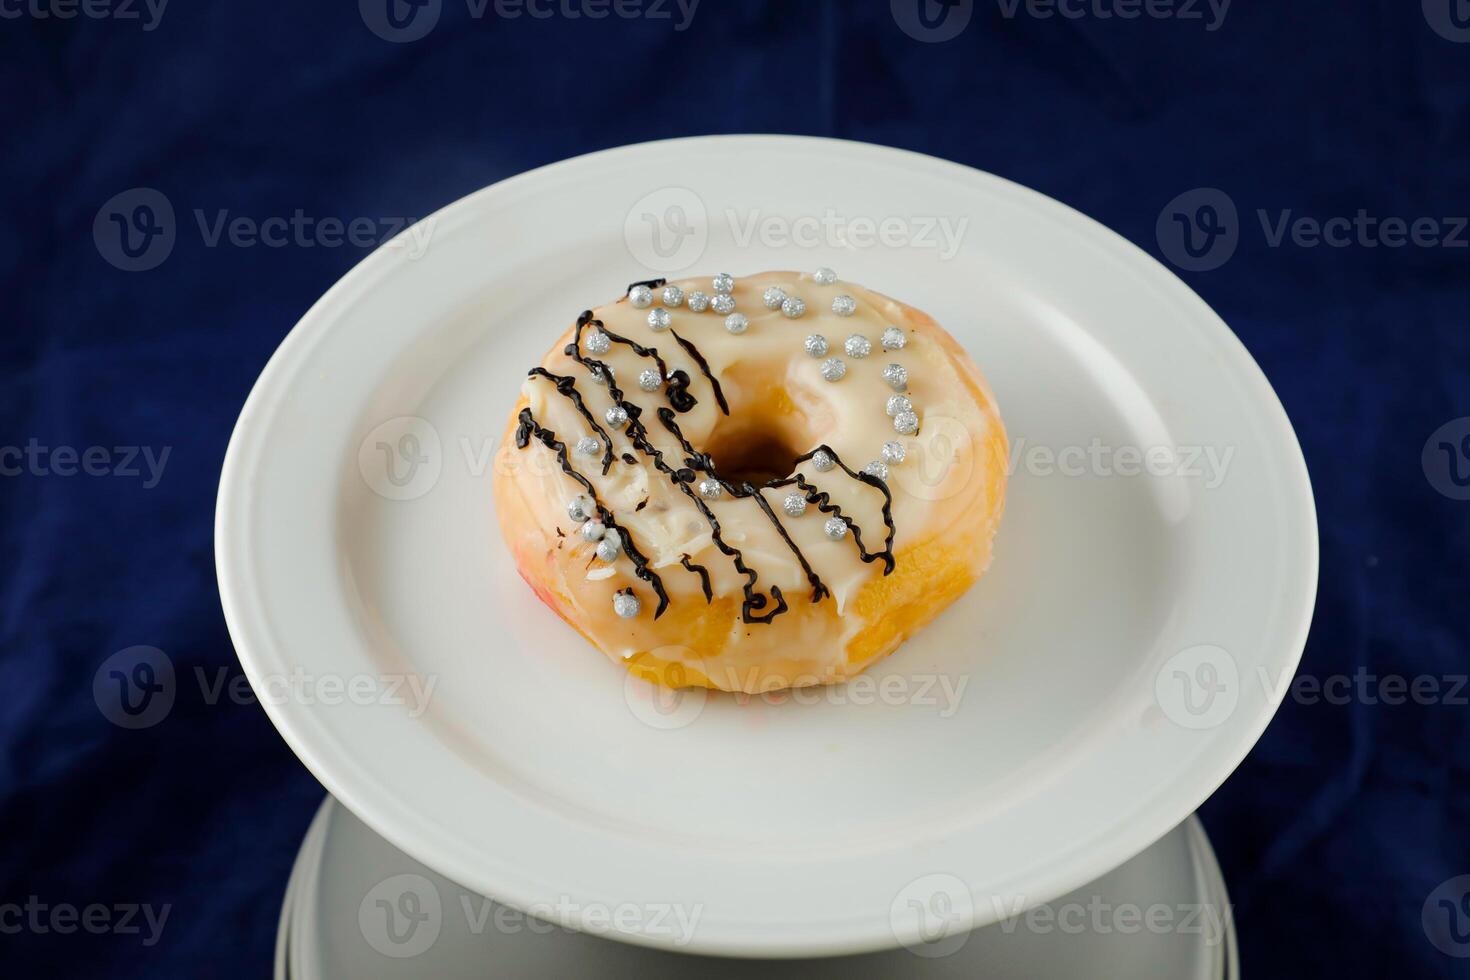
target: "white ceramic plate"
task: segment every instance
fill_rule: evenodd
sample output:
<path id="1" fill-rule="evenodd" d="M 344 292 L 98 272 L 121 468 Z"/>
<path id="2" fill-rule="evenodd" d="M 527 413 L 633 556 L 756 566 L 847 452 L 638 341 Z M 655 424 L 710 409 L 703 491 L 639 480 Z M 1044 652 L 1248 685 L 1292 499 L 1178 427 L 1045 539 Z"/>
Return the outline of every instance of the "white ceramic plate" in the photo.
<path id="1" fill-rule="evenodd" d="M 690 951 L 769 956 L 858 952 L 915 940 L 925 925 L 907 903 L 935 881 L 963 881 L 972 924 L 992 922 L 998 907 L 1046 902 L 1112 869 L 1182 822 L 1238 764 L 1270 719 L 1301 654 L 1315 594 L 1318 550 L 1310 488 L 1298 445 L 1275 395 L 1240 343 L 1200 299 L 1142 251 L 1067 207 L 996 177 L 923 156 L 868 145 L 783 137 L 717 137 L 642 145 L 582 157 L 513 178 L 457 202 L 359 264 L 306 314 L 267 366 L 244 408 L 224 464 L 215 543 L 223 607 L 244 669 L 285 739 L 333 794 L 397 847 L 471 889 L 518 907 L 563 902 L 585 928 L 614 907 L 698 909 Z M 653 272 L 734 272 L 823 266 L 931 312 L 971 351 L 993 385 L 1019 459 L 989 576 L 923 633 L 869 673 L 890 688 L 829 689 L 812 703 L 721 697 L 658 701 L 534 600 L 513 569 L 495 526 L 488 467 L 523 374 L 578 311 L 614 296 Z M 670 945 L 648 910 L 621 938 Z M 1157 446 L 1180 448 L 1154 475 L 1124 475 Z M 957 245 L 928 248 L 946 222 Z"/>
<path id="2" fill-rule="evenodd" d="M 1171 980 L 1225 980 L 1236 976 L 1235 931 L 1228 897 L 1203 825 L 1193 817 L 1120 868 L 1035 912 L 920 948 L 830 959 L 775 962 L 712 959 L 637 948 L 537 923 L 463 889 L 403 854 L 329 798 L 323 806 L 324 838 L 313 847 L 304 846 L 296 875 L 310 886 L 312 900 L 297 907 L 289 942 L 302 954 L 291 980 L 437 978 L 612 976 L 650 978 L 853 978 L 956 978 L 1167 977 Z M 401 907 L 419 909 L 416 924 L 396 911 Z"/>
<path id="3" fill-rule="evenodd" d="M 308 935 L 301 927 L 302 911 L 317 904 L 318 874 L 334 804 L 329 796 L 319 808 L 304 837 L 291 871 L 284 899 L 278 930 L 273 974 L 276 980 L 300 977 L 305 966 L 304 958 L 312 947 L 302 939 Z"/>
<path id="4" fill-rule="evenodd" d="M 289 961 L 290 949 L 289 942 L 295 902 L 296 882 L 304 862 L 306 848 L 303 847 L 294 863 L 283 898 L 273 959 L 273 980 L 288 980 L 291 974 Z"/>

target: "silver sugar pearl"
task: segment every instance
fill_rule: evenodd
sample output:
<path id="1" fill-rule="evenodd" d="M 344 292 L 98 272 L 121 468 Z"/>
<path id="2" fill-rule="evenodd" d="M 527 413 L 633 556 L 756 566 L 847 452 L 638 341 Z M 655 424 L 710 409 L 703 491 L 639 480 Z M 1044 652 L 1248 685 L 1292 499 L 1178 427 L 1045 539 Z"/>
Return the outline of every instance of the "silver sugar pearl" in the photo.
<path id="1" fill-rule="evenodd" d="M 636 617 L 641 612 L 641 603 L 637 596 L 631 592 L 618 592 L 613 597 L 613 607 L 616 614 L 621 618 L 628 619 Z"/>
<path id="2" fill-rule="evenodd" d="M 724 315 L 734 312 L 736 305 L 735 299 L 730 294 L 718 294 L 712 298 L 710 305 L 715 312 Z"/>
<path id="3" fill-rule="evenodd" d="M 727 273 L 721 273 L 712 278 L 712 287 L 715 293 L 728 295 L 733 290 L 735 283 L 734 277 Z"/>
<path id="4" fill-rule="evenodd" d="M 743 334 L 747 329 L 749 324 L 746 315 L 737 311 L 728 315 L 724 321 L 725 329 L 732 334 Z"/>
<path id="5" fill-rule="evenodd" d="M 567 505 L 567 512 L 571 520 L 580 523 L 588 520 L 595 516 L 597 512 L 594 500 L 586 494 L 580 494 L 573 498 Z"/>
<path id="6" fill-rule="evenodd" d="M 821 472 L 827 472 L 833 469 L 836 465 L 833 456 L 824 450 L 819 450 L 810 458 L 814 468 Z"/>
<path id="7" fill-rule="evenodd" d="M 894 430 L 900 434 L 909 435 L 917 433 L 919 426 L 919 418 L 917 414 L 911 411 L 904 411 L 894 417 Z"/>
<path id="8" fill-rule="evenodd" d="M 794 319 L 802 317 L 806 311 L 806 304 L 801 298 L 794 296 L 788 296 L 781 302 L 781 310 L 784 316 L 788 318 Z"/>
<path id="9" fill-rule="evenodd" d="M 595 330 L 587 335 L 584 341 L 584 346 L 587 352 L 594 354 L 602 354 L 608 352 L 611 347 L 611 339 L 608 334 L 600 330 Z"/>
<path id="10" fill-rule="evenodd" d="M 865 358 L 872 351 L 872 343 L 867 338 L 857 334 L 852 334 L 844 341 L 844 350 L 847 355 L 855 359 Z"/>
<path id="11" fill-rule="evenodd" d="M 661 299 L 663 304 L 668 307 L 679 307 L 684 301 L 684 292 L 680 287 L 671 284 L 665 286 L 661 294 Z"/>
<path id="12" fill-rule="evenodd" d="M 829 358 L 820 365 L 821 376 L 828 382 L 838 382 L 846 375 L 846 365 L 840 358 Z"/>
<path id="13" fill-rule="evenodd" d="M 672 317 L 670 311 L 664 308 L 658 308 L 649 311 L 647 318 L 647 323 L 650 329 L 660 332 L 669 328 L 672 323 Z"/>
<path id="14" fill-rule="evenodd" d="M 882 332 L 881 339 L 882 347 L 886 350 L 900 350 L 906 345 L 907 339 L 906 334 L 897 327 L 889 326 Z"/>
<path id="15" fill-rule="evenodd" d="M 607 409 L 604 416 L 606 423 L 610 426 L 616 429 L 620 429 L 628 423 L 629 416 L 626 410 L 620 405 L 615 405 Z"/>
<path id="16" fill-rule="evenodd" d="M 779 308 L 786 298 L 786 293 L 780 286 L 771 286 L 764 290 L 762 294 L 762 300 L 765 307 L 772 310 Z"/>
<path id="17" fill-rule="evenodd" d="M 803 345 L 805 350 L 808 355 L 814 358 L 825 357 L 829 350 L 829 346 L 828 342 L 824 336 L 817 334 L 813 334 L 807 336 L 804 340 Z"/>
<path id="18" fill-rule="evenodd" d="M 709 308 L 710 302 L 710 297 L 702 291 L 696 290 L 689 292 L 686 298 L 686 304 L 689 309 L 694 312 L 703 312 Z"/>
<path id="19" fill-rule="evenodd" d="M 615 376 L 611 367 L 594 367 L 591 371 L 591 378 L 594 383 L 604 386 L 608 384 L 610 379 Z"/>
<path id="20" fill-rule="evenodd" d="M 908 371 L 901 365 L 892 363 L 884 367 L 882 374 L 883 380 L 896 391 L 902 392 L 906 390 L 908 381 Z"/>
<path id="21" fill-rule="evenodd" d="M 601 444 L 597 438 L 590 436 L 585 436 L 578 440 L 574 450 L 576 454 L 584 456 L 591 456 L 595 455 L 601 450 Z"/>
<path id="22" fill-rule="evenodd" d="M 606 531 L 606 526 L 599 520 L 593 519 L 584 523 L 580 529 L 580 534 L 583 539 L 590 542 L 599 540 L 603 537 Z"/>
<path id="23" fill-rule="evenodd" d="M 845 294 L 834 297 L 831 304 L 831 309 L 833 313 L 839 316 L 846 317 L 852 316 L 856 310 L 856 301 L 850 296 Z"/>
<path id="24" fill-rule="evenodd" d="M 823 285 L 829 285 L 837 281 L 837 275 L 831 268 L 825 267 L 821 267 L 814 272 L 812 277 L 814 282 Z"/>
<path id="25" fill-rule="evenodd" d="M 888 397 L 886 404 L 886 412 L 888 416 L 893 417 L 902 412 L 911 411 L 912 407 L 912 402 L 906 395 L 896 394 Z"/>
<path id="26" fill-rule="evenodd" d="M 609 529 L 598 542 L 596 548 L 596 555 L 599 560 L 609 563 L 616 561 L 622 552 L 621 540 L 617 531 Z"/>
<path id="27" fill-rule="evenodd" d="M 868 475 L 872 476 L 885 481 L 888 477 L 888 467 L 882 460 L 874 460 L 865 465 L 863 472 Z"/>
<path id="28" fill-rule="evenodd" d="M 657 369 L 649 368 L 641 372 L 638 379 L 639 386 L 642 390 L 650 392 L 658 390 L 662 385 L 663 381 L 659 372 Z"/>
<path id="29" fill-rule="evenodd" d="M 628 295 L 631 304 L 636 308 L 643 309 L 652 305 L 654 297 L 651 288 L 646 285 L 637 285 L 630 290 Z"/>
<path id="30" fill-rule="evenodd" d="M 826 536 L 833 540 L 840 540 L 847 534 L 848 526 L 846 522 L 841 518 L 835 516 L 828 519 L 825 523 L 823 529 Z"/>
<path id="31" fill-rule="evenodd" d="M 906 449 L 903 443 L 896 441 L 884 442 L 880 452 L 880 456 L 883 462 L 890 465 L 896 465 L 902 463 L 906 457 Z"/>
<path id="32" fill-rule="evenodd" d="M 785 513 L 792 517 L 801 517 L 807 509 L 808 502 L 803 494 L 798 492 L 791 492 L 783 499 L 782 506 Z"/>
<path id="33" fill-rule="evenodd" d="M 705 500 L 717 500 L 721 498 L 723 494 L 723 488 L 719 481 L 710 477 L 699 482 L 697 489 L 698 494 Z"/>

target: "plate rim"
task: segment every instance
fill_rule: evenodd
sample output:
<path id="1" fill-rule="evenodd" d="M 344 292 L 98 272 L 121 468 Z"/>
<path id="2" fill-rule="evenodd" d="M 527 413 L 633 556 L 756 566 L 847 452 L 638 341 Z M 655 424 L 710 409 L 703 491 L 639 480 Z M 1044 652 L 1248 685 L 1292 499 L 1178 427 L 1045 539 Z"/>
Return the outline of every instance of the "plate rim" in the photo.
<path id="1" fill-rule="evenodd" d="M 1282 505 L 1296 538 L 1283 544 L 1300 559 L 1305 576 L 1299 605 L 1283 609 L 1280 662 L 1288 676 L 1295 673 L 1303 653 L 1316 602 L 1320 556 L 1315 501 L 1304 456 L 1284 407 L 1254 358 L 1220 316 L 1178 276 L 1137 245 L 1076 209 L 1028 187 L 976 168 L 905 149 L 825 137 L 731 134 L 652 141 L 610 148 L 558 161 L 500 180 L 449 203 L 413 227 L 448 219 L 496 196 L 513 194 L 523 185 L 620 156 L 678 150 L 693 145 L 721 144 L 755 150 L 806 149 L 937 168 L 959 181 L 979 182 L 1069 225 L 1161 288 L 1170 299 L 1192 307 L 1191 323 L 1232 353 L 1231 375 L 1246 386 L 1244 395 L 1261 406 L 1261 418 L 1292 466 L 1282 485 L 1291 494 Z M 278 380 L 310 342 L 334 305 L 373 277 L 392 269 L 393 245 L 414 230 L 410 229 L 360 260 L 315 301 L 282 340 L 252 388 L 230 439 L 221 471 L 215 523 L 216 574 L 226 623 L 246 677 L 258 691 L 263 679 L 254 646 L 260 626 L 250 621 L 247 596 L 249 540 L 234 535 L 233 518 L 249 509 L 249 479 L 245 469 L 251 419 L 268 403 Z M 1029 877 L 1026 895 L 1037 902 L 1049 901 L 1089 882 L 1150 846 L 1196 809 L 1235 771 L 1260 738 L 1284 698 L 1286 684 L 1268 688 L 1256 713 L 1233 726 L 1238 735 L 1220 755 L 1230 761 L 1184 790 L 1174 780 L 1166 818 L 1138 827 L 1125 821 L 1079 846 L 1058 849 L 1054 858 Z M 451 852 L 412 825 L 411 813 L 381 780 L 373 780 L 348 758 L 332 756 L 297 726 L 290 702 L 261 698 L 262 707 L 295 754 L 339 801 L 400 849 L 458 882 L 467 873 L 452 862 Z M 691 951 L 744 956 L 805 956 L 868 951 L 900 944 L 885 918 L 880 929 L 851 918 L 840 925 L 823 921 L 820 935 L 797 939 L 788 934 L 757 939 L 728 922 L 723 935 L 709 932 L 683 948 Z M 533 901 L 506 879 L 490 889 L 471 876 L 472 890 L 490 893 L 507 904 L 521 908 Z M 659 937 L 618 933 L 615 938 L 658 946 L 665 944 Z M 1086 863 L 1075 856 L 1085 848 L 1094 858 Z"/>

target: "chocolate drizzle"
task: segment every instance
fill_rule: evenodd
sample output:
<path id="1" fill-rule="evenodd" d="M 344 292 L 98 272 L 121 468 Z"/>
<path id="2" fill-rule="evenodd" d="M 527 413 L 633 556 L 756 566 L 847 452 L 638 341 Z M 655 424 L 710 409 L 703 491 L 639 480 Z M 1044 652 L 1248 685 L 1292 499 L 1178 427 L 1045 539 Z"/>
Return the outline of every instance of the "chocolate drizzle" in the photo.
<path id="1" fill-rule="evenodd" d="M 700 577 L 702 588 L 707 604 L 712 601 L 712 589 L 707 567 L 692 562 L 691 557 L 686 553 L 681 555 L 681 564 L 685 569 L 695 573 Z"/>
<path id="2" fill-rule="evenodd" d="M 687 483 L 680 483 L 681 488 L 694 502 L 711 526 L 711 540 L 721 552 L 731 558 L 735 568 L 748 579 L 743 586 L 742 621 L 748 624 L 760 623 L 768 624 L 789 608 L 779 587 L 773 584 L 769 590 L 769 597 L 756 591 L 759 574 L 745 563 L 743 552 L 725 541 L 719 521 L 699 497 L 689 488 Z M 765 614 L 757 615 L 755 611 L 765 608 L 769 600 L 774 600 L 776 606 Z"/>
<path id="3" fill-rule="evenodd" d="M 749 483 L 733 484 L 719 477 L 711 456 L 694 448 L 677 423 L 677 413 L 689 412 L 698 402 L 689 392 L 690 376 L 682 370 L 670 371 L 657 350 L 612 332 L 587 309 L 578 317 L 572 342 L 563 351 L 596 378 L 605 380 L 614 404 L 627 411 L 626 434 L 631 444 L 692 501 L 710 527 L 712 541 L 744 577 L 741 617 L 745 623 L 768 623 L 790 608 L 779 587 L 772 583 L 766 595 L 758 591 L 759 573 L 747 564 L 742 551 L 725 540 L 719 520 L 692 486 L 701 472 L 716 480 L 732 497 L 753 499 L 798 561 L 812 589 L 811 602 L 820 602 L 831 594 L 761 492 L 795 485 L 820 512 L 838 517 L 848 525 L 862 562 L 883 561 L 885 576 L 894 570 L 892 496 L 884 480 L 849 468 L 832 448 L 823 444 L 795 459 L 796 465 L 809 460 L 818 452 L 826 452 L 850 478 L 878 489 L 884 496 L 882 514 L 887 534 L 882 552 L 867 550 L 859 528 L 830 497 L 799 473 L 758 486 Z M 608 363 L 582 354 L 581 337 L 590 325 L 602 330 L 611 339 L 656 362 L 671 407 L 657 407 L 654 414 L 678 442 L 685 456 L 678 469 L 668 463 L 662 452 L 649 441 L 640 406 L 626 400 Z M 516 446 L 524 450 L 533 436 L 554 452 L 564 473 L 578 482 L 594 502 L 603 523 L 618 533 L 637 576 L 650 584 L 659 600 L 654 619 L 662 615 L 669 601 L 661 579 L 627 532 L 598 498 L 592 483 L 570 465 L 566 444 L 536 420 L 528 407 L 520 411 L 516 435 Z M 588 410 L 574 379 L 536 366 L 529 374 L 549 379 L 600 436 L 604 446 L 602 473 L 607 474 L 613 460 L 612 439 Z M 730 415 L 726 399 L 705 358 L 693 344 L 671 330 L 671 334 L 710 382 L 716 400 L 725 415 Z M 679 565 L 699 578 L 707 604 L 714 598 L 708 570 L 683 553 Z M 631 283 L 628 290 L 640 285 L 657 288 L 667 283 L 663 278 Z M 627 465 L 635 465 L 637 458 L 625 452 L 620 456 Z M 643 510 L 646 499 L 635 509 Z"/>
<path id="4" fill-rule="evenodd" d="M 675 331 L 670 328 L 670 333 L 675 340 L 696 364 L 710 382 L 715 398 L 725 416 L 730 415 L 728 405 L 719 382 L 709 370 L 708 362 L 699 350 L 691 343 L 683 338 Z"/>
<path id="5" fill-rule="evenodd" d="M 653 619 L 659 618 L 665 610 L 669 600 L 659 575 L 650 568 L 648 560 L 636 546 L 630 534 L 616 522 L 611 510 L 603 505 L 590 481 L 571 466 L 565 443 L 558 439 L 555 432 L 539 425 L 528 406 L 519 413 L 515 437 L 517 449 L 525 449 L 533 435 L 556 455 L 563 472 L 581 484 L 594 502 L 603 524 L 617 532 L 625 552 L 634 565 L 636 576 L 649 583 L 659 600 Z"/>
<path id="6" fill-rule="evenodd" d="M 659 408 L 656 413 L 662 423 L 676 438 L 687 455 L 686 465 L 694 471 L 702 471 L 719 481 L 722 487 L 735 498 L 754 498 L 760 508 L 773 524 L 778 534 L 794 553 L 813 588 L 811 600 L 814 604 L 831 594 L 813 570 L 803 553 L 755 486 L 749 483 L 743 483 L 738 486 L 720 478 L 709 455 L 696 450 L 684 435 L 678 425 L 673 413 L 664 408 Z M 774 481 L 764 486 L 769 487 L 780 485 Z M 692 474 L 687 482 L 692 482 Z"/>
<path id="7" fill-rule="evenodd" d="M 698 402 L 688 391 L 690 380 L 688 374 L 681 369 L 670 372 L 667 364 L 660 355 L 656 348 L 646 347 L 626 337 L 607 329 L 601 320 L 594 318 L 590 310 L 581 314 L 573 344 L 568 346 L 566 353 L 573 354 L 572 347 L 579 346 L 582 330 L 587 326 L 595 326 L 608 336 L 611 341 L 629 346 L 639 357 L 652 359 L 657 366 L 660 378 L 665 379 L 668 399 L 676 411 L 683 413 L 690 411 Z"/>
<path id="8" fill-rule="evenodd" d="M 799 547 L 790 536 L 762 494 L 752 484 L 746 483 L 741 486 L 745 495 L 753 498 L 775 527 L 778 533 L 795 555 L 812 587 L 811 601 L 816 604 L 831 593 L 814 571 Z"/>
<path id="9" fill-rule="evenodd" d="M 830 446 L 823 444 L 794 460 L 798 464 L 809 460 L 818 452 L 826 452 L 847 475 L 880 490 L 884 496 L 882 515 L 886 530 L 885 548 L 878 552 L 867 552 L 862 542 L 861 531 L 857 524 L 845 515 L 839 506 L 830 502 L 830 495 L 806 481 L 799 472 L 793 477 L 770 482 L 767 487 L 796 485 L 806 493 L 807 500 L 818 507 L 820 512 L 837 516 L 847 523 L 851 531 L 861 559 L 866 563 L 881 559 L 884 563 L 884 576 L 890 574 L 895 566 L 893 543 L 896 531 L 891 512 L 892 498 L 891 493 L 884 481 L 869 474 L 851 470 Z"/>
<path id="10" fill-rule="evenodd" d="M 649 456 L 655 467 L 669 477 L 676 487 L 690 499 L 710 526 L 712 541 L 721 552 L 731 558 L 737 571 L 747 578 L 743 586 L 742 620 L 747 623 L 768 623 L 789 608 L 778 586 L 773 584 L 766 596 L 757 591 L 759 573 L 745 562 L 743 551 L 725 541 L 720 523 L 712 511 L 691 486 L 696 477 L 694 465 L 714 475 L 708 456 L 694 452 L 675 421 L 675 413 L 669 408 L 659 407 L 655 413 L 690 455 L 685 466 L 676 470 L 666 463 L 662 452 L 649 442 L 641 420 L 630 418 L 629 433 L 635 447 Z M 765 608 L 773 600 L 776 608 L 762 615 L 756 615 L 757 611 Z"/>
<path id="11" fill-rule="evenodd" d="M 598 435 L 603 448 L 603 460 L 602 471 L 605 476 L 613 463 L 612 439 L 587 409 L 581 393 L 575 387 L 576 379 L 570 376 L 558 375 L 537 365 L 528 372 L 529 377 L 541 376 L 551 380 L 555 385 L 557 391 L 571 400 L 579 412 Z"/>
<path id="12" fill-rule="evenodd" d="M 630 283 L 625 291 L 625 297 L 631 294 L 631 290 L 638 286 L 646 286 L 652 289 L 657 289 L 663 287 L 667 282 L 667 278 L 657 278 Z"/>
<path id="13" fill-rule="evenodd" d="M 732 558 L 736 567 L 747 579 L 743 587 L 742 618 L 746 623 L 769 622 L 788 607 L 778 587 L 772 585 L 769 598 L 756 591 L 758 573 L 744 562 L 743 554 L 723 539 L 718 521 L 710 510 L 689 485 L 695 474 L 687 469 L 675 470 L 664 461 L 663 454 L 647 438 L 647 431 L 641 419 L 642 408 L 626 400 L 605 362 L 582 355 L 580 345 L 582 333 L 591 324 L 605 330 L 589 309 L 579 316 L 573 340 L 565 349 L 566 353 L 596 376 L 607 377 L 610 394 L 616 404 L 624 408 L 629 417 L 626 431 L 630 441 L 637 450 L 650 458 L 656 468 L 665 474 L 694 503 L 711 527 L 713 541 L 722 552 Z M 650 348 L 647 354 L 643 354 L 639 345 L 608 332 L 610 337 L 628 343 L 639 356 L 658 356 Z M 755 616 L 755 611 L 765 608 L 770 600 L 775 600 L 776 608 L 764 616 Z M 672 419 L 675 413 L 661 406 L 658 411 Z M 689 446 L 680 434 L 681 446 Z"/>

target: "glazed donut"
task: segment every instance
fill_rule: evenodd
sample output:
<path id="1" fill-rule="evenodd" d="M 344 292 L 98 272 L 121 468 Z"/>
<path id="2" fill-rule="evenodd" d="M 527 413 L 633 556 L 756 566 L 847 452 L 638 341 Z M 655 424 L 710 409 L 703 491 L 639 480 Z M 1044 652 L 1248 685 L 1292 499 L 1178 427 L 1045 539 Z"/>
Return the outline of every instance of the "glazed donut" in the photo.
<path id="1" fill-rule="evenodd" d="M 820 270 L 810 274 L 772 272 L 744 277 L 632 283 L 623 299 L 581 315 L 526 378 L 497 460 L 493 487 L 498 520 L 521 575 L 542 601 L 614 661 L 668 687 L 699 686 L 752 693 L 842 681 L 891 652 L 963 593 L 987 568 L 1003 507 L 1008 445 L 991 390 L 963 348 L 926 314 Z"/>

